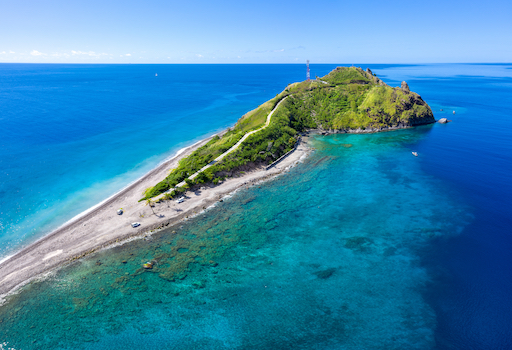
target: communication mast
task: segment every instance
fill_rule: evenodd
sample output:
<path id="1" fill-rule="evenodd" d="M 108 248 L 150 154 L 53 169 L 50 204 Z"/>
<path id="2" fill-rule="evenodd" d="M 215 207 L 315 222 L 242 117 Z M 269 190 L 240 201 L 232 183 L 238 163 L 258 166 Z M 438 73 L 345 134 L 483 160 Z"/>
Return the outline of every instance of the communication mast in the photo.
<path id="1" fill-rule="evenodd" d="M 307 81 L 310 81 L 310 71 L 309 64 L 309 60 L 307 60 Z"/>

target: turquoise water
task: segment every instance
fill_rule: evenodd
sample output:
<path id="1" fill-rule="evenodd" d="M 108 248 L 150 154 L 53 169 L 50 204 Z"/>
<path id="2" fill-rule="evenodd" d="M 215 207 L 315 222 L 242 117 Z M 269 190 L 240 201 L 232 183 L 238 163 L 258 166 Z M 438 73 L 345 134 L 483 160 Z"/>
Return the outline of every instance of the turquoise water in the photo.
<path id="1" fill-rule="evenodd" d="M 305 75 L 303 65 L 114 65 L 0 64 L 0 131 L 0 227 L 0 259 L 49 232 L 80 213 L 112 195 L 134 181 L 182 148 L 233 125 L 245 113 L 279 93 L 291 82 L 303 80 Z M 336 65 L 325 65 L 317 69 L 318 74 L 327 74 Z"/>
<path id="2" fill-rule="evenodd" d="M 242 191 L 181 227 L 154 235 L 150 240 L 141 240 L 103 252 L 60 271 L 48 281 L 33 284 L 1 310 L 2 338 L 12 340 L 9 344 L 15 348 L 61 349 L 141 349 L 149 347 L 175 349 L 257 349 L 334 349 L 398 348 L 423 349 L 433 347 L 436 322 L 435 313 L 421 295 L 430 279 L 420 260 L 420 252 L 438 237 L 458 235 L 471 219 L 465 208 L 442 183 L 421 171 L 421 159 L 412 156 L 410 151 L 431 133 L 432 126 L 415 129 L 371 135 L 338 135 L 315 138 L 311 143 L 317 150 L 304 164 L 270 182 Z M 156 267 L 149 272 L 141 268 L 142 262 L 157 260 Z"/>
<path id="3" fill-rule="evenodd" d="M 454 122 L 372 135 L 333 135 L 311 139 L 315 152 L 305 162 L 275 180 L 241 191 L 193 220 L 144 240 L 136 241 L 99 253 L 62 269 L 44 281 L 28 285 L 0 309 L 0 349 L 344 349 L 512 349 L 512 232 L 512 181 L 512 64 L 451 65 L 370 65 L 372 70 L 394 87 L 404 80 L 430 104 L 437 119 L 447 117 Z M 138 85 L 145 73 L 154 78 L 154 66 L 37 66 L 0 65 L 4 71 L 18 70 L 16 79 L 0 81 L 0 100 L 4 109 L 0 124 L 7 131 L 0 142 L 1 236 L 2 255 L 38 236 L 120 188 L 182 146 L 235 121 L 242 113 L 275 94 L 291 81 L 303 79 L 302 66 L 286 65 L 164 66 L 172 75 L 163 86 Z M 323 75 L 336 65 L 311 66 L 313 75 Z M 74 114 L 58 113 L 59 105 L 78 105 Z M 144 271 L 140 266 L 149 259 L 158 262 L 152 271 Z M 195 86 L 203 99 L 196 103 L 188 89 Z M 46 124 L 40 121 L 39 112 L 46 110 Z M 109 114 L 96 115 L 110 103 Z M 185 123 L 193 115 L 194 129 Z M 170 137 L 153 137 L 164 130 Z M 169 83 L 174 91 L 164 90 Z"/>

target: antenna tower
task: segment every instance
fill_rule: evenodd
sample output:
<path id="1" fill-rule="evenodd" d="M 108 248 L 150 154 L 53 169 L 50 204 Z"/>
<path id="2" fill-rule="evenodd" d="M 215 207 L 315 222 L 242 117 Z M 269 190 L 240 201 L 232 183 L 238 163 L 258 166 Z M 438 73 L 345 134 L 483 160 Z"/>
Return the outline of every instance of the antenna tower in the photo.
<path id="1" fill-rule="evenodd" d="M 309 60 L 307 60 L 307 81 L 310 81 L 310 71 L 309 64 Z"/>

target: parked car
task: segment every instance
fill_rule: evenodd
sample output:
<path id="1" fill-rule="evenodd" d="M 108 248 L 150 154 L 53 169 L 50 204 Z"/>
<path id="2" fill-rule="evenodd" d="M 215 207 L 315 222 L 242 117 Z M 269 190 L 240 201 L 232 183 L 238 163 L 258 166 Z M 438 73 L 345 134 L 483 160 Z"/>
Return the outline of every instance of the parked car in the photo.
<path id="1" fill-rule="evenodd" d="M 184 202 L 185 198 L 183 197 L 181 197 L 175 202 L 180 203 Z"/>
<path id="2" fill-rule="evenodd" d="M 137 227 L 141 225 L 139 222 L 135 222 L 130 225 L 134 228 Z"/>
<path id="3" fill-rule="evenodd" d="M 118 215 L 122 215 L 123 214 L 123 210 L 122 209 L 118 209 L 117 212 Z"/>

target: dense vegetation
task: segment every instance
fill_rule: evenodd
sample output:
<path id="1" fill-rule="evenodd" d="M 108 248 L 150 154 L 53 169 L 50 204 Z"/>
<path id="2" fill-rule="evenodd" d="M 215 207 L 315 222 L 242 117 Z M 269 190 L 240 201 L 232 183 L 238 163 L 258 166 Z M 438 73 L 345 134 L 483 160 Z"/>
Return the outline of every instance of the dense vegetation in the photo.
<path id="1" fill-rule="evenodd" d="M 213 137 L 208 143 L 194 151 L 191 155 L 180 160 L 178 167 L 172 170 L 166 178 L 155 186 L 146 190 L 144 199 L 153 197 L 167 191 L 177 185 L 209 163 L 218 156 L 225 152 L 239 140 L 244 134 L 244 132 L 240 130 L 230 130 L 224 134 L 222 138 L 218 136 Z"/>
<path id="2" fill-rule="evenodd" d="M 340 130 L 349 132 L 353 130 L 365 130 L 376 131 L 395 126 L 409 126 L 434 122 L 433 115 L 429 107 L 418 94 L 409 91 L 408 87 L 392 88 L 385 84 L 368 70 L 352 67 L 338 67 L 323 78 L 291 84 L 280 94 L 242 117 L 233 128 L 220 137 L 216 136 L 206 144 L 179 162 L 179 166 L 171 171 L 167 178 L 155 186 L 147 190 L 143 199 L 149 199 L 170 189 L 185 180 L 188 188 L 198 183 L 217 183 L 224 178 L 242 170 L 271 163 L 293 148 L 298 138 L 299 133 L 309 129 Z M 276 110 L 268 127 L 261 130 L 248 137 L 239 148 L 191 180 L 187 178 L 196 172 L 234 145 L 245 133 L 263 126 L 269 113 L 285 96 L 289 96 Z M 166 196 L 173 197 L 185 189 L 179 187 Z"/>

